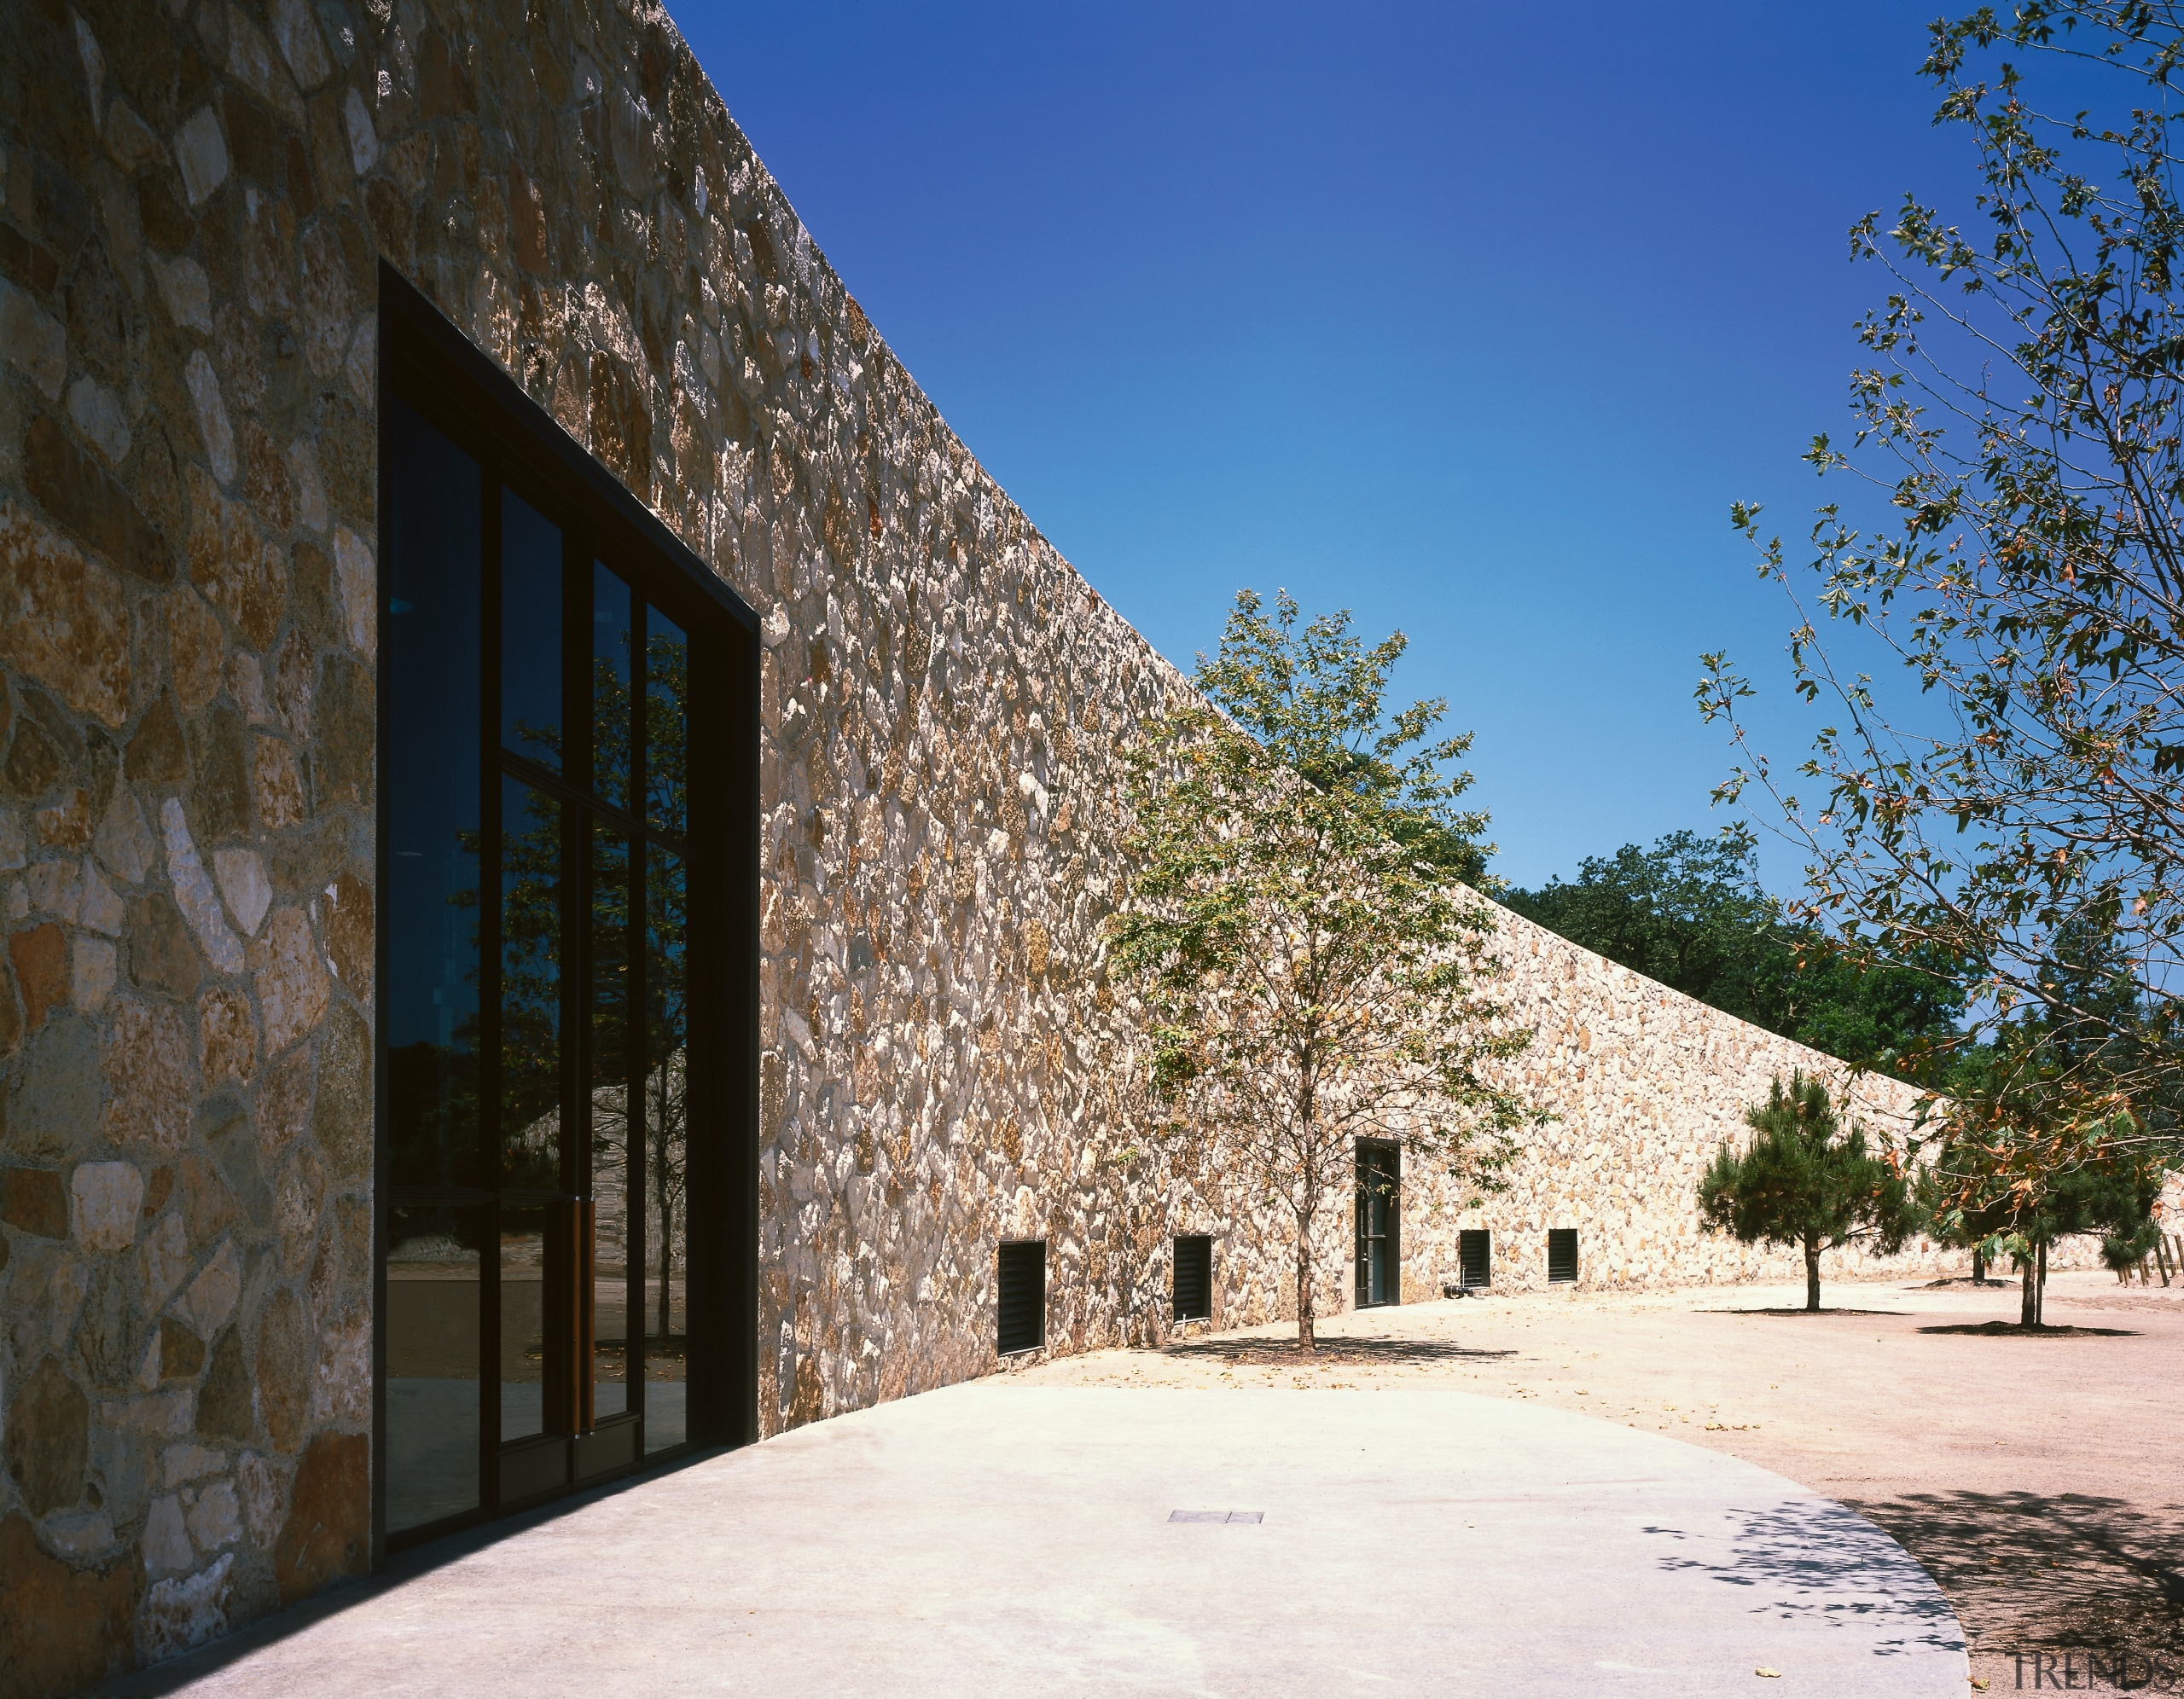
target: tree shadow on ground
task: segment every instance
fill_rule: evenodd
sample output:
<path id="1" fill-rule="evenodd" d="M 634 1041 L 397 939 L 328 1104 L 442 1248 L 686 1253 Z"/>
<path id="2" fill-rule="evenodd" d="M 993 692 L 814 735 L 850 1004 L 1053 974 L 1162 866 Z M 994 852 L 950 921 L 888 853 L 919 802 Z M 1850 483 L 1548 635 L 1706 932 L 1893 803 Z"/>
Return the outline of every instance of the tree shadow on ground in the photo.
<path id="1" fill-rule="evenodd" d="M 1984 1323 L 1927 1325 L 1917 1330 L 1920 1334 L 1989 1337 L 2014 1337 L 2031 1338 L 2104 1337 L 2140 1337 L 2135 1331 L 2062 1324 L 2027 1326 L 2011 1322 L 1991 1320 Z"/>
<path id="2" fill-rule="evenodd" d="M 1907 1494 L 1882 1501 L 1845 1498 L 1845 1503 L 1894 1537 L 1942 1586 L 1976 1648 L 1998 1654 L 2071 1649 L 2124 1650 L 2175 1668 L 2184 1661 L 2184 1573 L 2175 1568 L 2184 1548 L 2184 1504 L 2140 1505 L 2103 1496 L 1959 1492 Z"/>
<path id="3" fill-rule="evenodd" d="M 1736 1510 L 1731 1558 L 1726 1563 L 1699 1556 L 1664 1557 L 1661 1567 L 1705 1574 L 1725 1584 L 1754 1590 L 1751 1612 L 1786 1621 L 1814 1621 L 1856 1629 L 1873 1638 L 1875 1656 L 1902 1656 L 1918 1651 L 1956 1650 L 1964 1644 L 1953 1611 L 1901 1549 L 1867 1521 L 1831 1499 L 1791 1499 L 1762 1508 Z M 1680 1540 L 1694 1539 L 1694 1530 L 1649 1526 L 1645 1532 Z"/>
<path id="4" fill-rule="evenodd" d="M 1321 1339 L 1314 1353 L 1304 1354 L 1294 1339 L 1208 1339 L 1173 1342 L 1163 1348 L 1162 1354 L 1170 1357 L 1247 1366 L 1359 1366 L 1420 1364 L 1508 1359 L 1518 1354 L 1513 1349 L 1485 1349 L 1430 1340 L 1369 1337 Z"/>
<path id="5" fill-rule="evenodd" d="M 1728 1308 L 1696 1312 L 1699 1313 L 1781 1317 L 1809 1317 L 1816 1319 L 1836 1317 L 1902 1316 L 1911 1313 L 1899 1311 L 1826 1307 L 1815 1310 L 1798 1306 L 1773 1308 Z"/>

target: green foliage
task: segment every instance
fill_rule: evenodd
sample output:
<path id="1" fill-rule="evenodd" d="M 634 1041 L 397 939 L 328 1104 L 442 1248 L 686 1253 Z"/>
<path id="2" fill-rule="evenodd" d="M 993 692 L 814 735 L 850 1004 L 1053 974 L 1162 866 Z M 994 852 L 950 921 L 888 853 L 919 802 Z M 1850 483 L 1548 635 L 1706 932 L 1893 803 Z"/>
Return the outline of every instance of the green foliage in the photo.
<path id="1" fill-rule="evenodd" d="M 2086 1128 L 2080 1121 L 2088 1065 L 2078 1049 L 2088 1044 L 2106 1051 L 2114 1041 L 2105 1029 L 2089 1023 L 2031 1020 L 2012 1023 L 1993 1041 L 1961 1058 L 1948 1082 L 1951 1093 L 1920 1179 L 1921 1200 L 1942 1242 L 1978 1248 L 1993 1261 L 2006 1254 L 2024 1260 L 2065 1236 L 2099 1233 L 2114 1247 L 2136 1244 L 2150 1232 L 2165 1170 L 2161 1143 L 2132 1137 L 2135 1126 Z M 2166 1093 L 2154 1093 L 2155 1112 L 2166 1113 Z M 2082 965 L 2089 974 L 2103 972 L 2096 960 Z"/>
<path id="2" fill-rule="evenodd" d="M 1750 838 L 1734 830 L 1711 840 L 1685 830 L 1664 835 L 1649 850 L 1628 844 L 1610 857 L 1586 857 L 1574 883 L 1554 879 L 1536 891 L 1511 890 L 1502 896 L 1505 905 L 1577 943 L 1703 1001 L 1745 1016 L 1757 945 L 1772 918 L 1772 906 L 1753 879 Z"/>
<path id="3" fill-rule="evenodd" d="M 1858 327 L 1870 362 L 1852 375 L 1853 443 L 1816 438 L 1808 459 L 1821 474 L 1862 481 L 1862 501 L 1818 509 L 1804 589 L 1796 587 L 1780 537 L 1762 542 L 1757 507 L 1739 503 L 1731 519 L 1762 551 L 1761 571 L 1791 593 L 1795 688 L 1830 711 L 1798 774 L 1819 795 L 1801 798 L 1750 743 L 1738 714 L 1751 687 L 1722 655 L 1706 656 L 1701 709 L 1732 725 L 1745 757 L 1720 795 L 1769 794 L 1780 825 L 1810 855 L 1802 914 L 1862 960 L 1914 969 L 1928 960 L 1964 964 L 1975 1023 L 2017 1058 L 2031 1047 L 2000 1029 L 2027 1023 L 2073 1046 L 2049 1052 L 2037 1115 L 1996 1104 L 1979 1136 L 2023 1143 L 2018 1155 L 1988 1153 L 2016 1185 L 2082 1163 L 2089 1139 L 2181 1158 L 2175 1124 L 2147 1106 L 2184 1062 L 2184 824 L 2177 806 L 2184 761 L 2184 317 L 2177 263 L 2184 217 L 2169 126 L 2184 26 L 2175 7 L 2121 0 L 2067 5 L 2027 0 L 2003 15 L 1987 7 L 1932 24 L 1923 74 L 1940 96 L 1935 119 L 1972 143 L 1979 181 L 1969 230 L 1909 196 L 1888 227 L 1876 212 L 1852 228 L 1851 253 L 1889 272 L 1888 299 Z M 2070 966 L 2086 939 L 2102 939 L 2137 994 L 2116 999 Z M 1846 642 L 1901 663 L 1896 689 L 1841 663 Z M 2062 106 L 2043 105 L 2032 72 L 2059 61 Z M 1867 507 L 1890 516 L 1869 532 L 1856 520 Z"/>
<path id="4" fill-rule="evenodd" d="M 2071 1125 L 2059 1134 L 2055 1122 L 2071 1115 L 2076 1093 L 2055 1090 L 2034 1066 L 2018 1063 L 2007 1044 L 1966 1062 L 1965 1073 L 1978 1069 L 1985 1077 L 1971 1082 L 1948 1116 L 1920 1180 L 1920 1202 L 1939 1242 L 1979 1250 L 1990 1262 L 2011 1255 L 2024 1274 L 2024 1324 L 2036 1326 L 2043 1315 L 2046 1247 L 2072 1235 L 2099 1235 L 2104 1262 L 2118 1270 L 2134 1265 L 2152 1248 L 2158 1230 L 2154 1212 L 2165 1173 L 2153 1147 L 2118 1133 Z"/>
<path id="5" fill-rule="evenodd" d="M 2159 1239 L 2159 1223 L 2150 1213 L 2127 1230 L 2106 1232 L 2102 1238 L 2101 1255 L 2105 1266 L 2120 1275 L 2136 1267 L 2155 1250 Z"/>
<path id="6" fill-rule="evenodd" d="M 2077 925 L 2058 939 L 2048 971 L 2057 991 L 2055 1006 L 2027 1010 L 1957 1057 L 1945 1077 L 1920 1180 L 1922 1203 L 1942 1243 L 1975 1248 L 1991 1261 L 2012 1255 L 2025 1274 L 2024 1322 L 2036 1325 L 2042 1317 L 2046 1247 L 2065 1235 L 2100 1234 L 2105 1259 L 2134 1263 L 2152 1244 L 2154 1206 L 2175 1145 L 2177 1086 L 2173 1078 L 2145 1077 L 2139 1029 L 2128 1016 L 2142 994 L 2113 935 Z"/>
<path id="7" fill-rule="evenodd" d="M 1648 850 L 1629 844 L 1609 857 L 1587 857 L 1575 882 L 1553 880 L 1537 890 L 1509 890 L 1499 897 L 1505 906 L 1589 949 L 1724 1012 L 1862 1067 L 1902 1067 L 1912 1064 L 1926 1048 L 1953 1035 L 1963 1011 L 1962 993 L 1947 975 L 1863 963 L 1833 948 L 1820 929 L 1784 922 L 1776 902 L 1757 884 L 1750 832 L 1734 827 L 1711 839 L 1686 830 L 1666 834 Z"/>
<path id="8" fill-rule="evenodd" d="M 1862 1128 L 1841 1129 L 1825 1082 L 1793 1072 L 1787 1087 L 1775 1078 L 1767 1104 L 1749 1108 L 1745 1119 L 1756 1134 L 1741 1153 L 1724 1141 L 1701 1180 L 1698 1195 L 1705 1225 L 1745 1242 L 1800 1247 L 1806 1256 L 1809 1309 L 1819 1308 L 1818 1255 L 1823 1251 L 1865 1238 L 1882 1255 L 1894 1253 L 1920 1223 L 1911 1186 L 1892 1163 L 1869 1152 Z"/>
<path id="9" fill-rule="evenodd" d="M 1151 1018 L 1154 1085 L 1177 1110 L 1159 1132 L 1218 1145 L 1297 1219 L 1300 1335 L 1310 1342 L 1310 1228 L 1321 1203 L 1344 1189 L 1357 1135 L 1381 1136 L 1490 1185 L 1513 1152 L 1513 1131 L 1534 1119 L 1498 1069 L 1530 1041 L 1494 998 L 1496 916 L 1464 878 L 1483 877 L 1484 816 L 1458 806 L 1470 775 L 1442 770 L 1468 748 L 1469 737 L 1433 738 L 1446 704 L 1429 700 L 1391 714 L 1383 706 L 1390 674 L 1406 647 L 1400 633 L 1368 649 L 1339 613 L 1299 626 L 1297 606 L 1281 592 L 1270 612 L 1247 590 L 1239 594 L 1215 658 L 1200 658 L 1194 681 L 1204 696 L 1177 705 L 1129 751 L 1130 878 L 1125 905 L 1108 923 L 1114 965 L 1142 989 Z"/>

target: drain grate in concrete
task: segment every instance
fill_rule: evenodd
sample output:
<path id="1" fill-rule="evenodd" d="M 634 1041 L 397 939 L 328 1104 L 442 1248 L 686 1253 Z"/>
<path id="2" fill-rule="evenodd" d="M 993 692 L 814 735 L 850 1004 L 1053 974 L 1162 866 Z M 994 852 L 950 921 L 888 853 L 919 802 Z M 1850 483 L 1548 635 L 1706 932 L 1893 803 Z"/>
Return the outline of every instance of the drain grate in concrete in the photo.
<path id="1" fill-rule="evenodd" d="M 1258 1511 L 1191 1511 L 1177 1510 L 1172 1511 L 1168 1520 L 1171 1522 L 1240 1523 L 1257 1524 L 1263 1522 L 1264 1512 Z"/>

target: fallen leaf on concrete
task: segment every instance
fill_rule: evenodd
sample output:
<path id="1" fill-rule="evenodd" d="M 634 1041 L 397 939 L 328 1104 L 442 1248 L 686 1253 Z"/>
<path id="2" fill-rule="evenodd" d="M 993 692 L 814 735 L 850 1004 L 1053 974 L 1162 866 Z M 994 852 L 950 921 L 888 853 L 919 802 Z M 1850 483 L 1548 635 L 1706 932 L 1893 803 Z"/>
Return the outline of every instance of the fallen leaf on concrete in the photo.
<path id="1" fill-rule="evenodd" d="M 1765 1678 L 1779 1678 L 1781 1673 L 1768 1666 L 1760 1666 L 1756 1668 L 1755 1674 Z"/>

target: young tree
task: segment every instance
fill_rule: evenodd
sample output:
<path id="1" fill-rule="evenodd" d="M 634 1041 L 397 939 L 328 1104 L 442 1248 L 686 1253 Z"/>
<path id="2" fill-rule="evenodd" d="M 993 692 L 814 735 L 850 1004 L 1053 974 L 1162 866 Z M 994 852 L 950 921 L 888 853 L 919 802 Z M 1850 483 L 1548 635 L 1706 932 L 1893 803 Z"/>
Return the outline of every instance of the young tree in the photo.
<path id="1" fill-rule="evenodd" d="M 2184 379 L 2178 159 L 2168 132 L 2184 34 L 2175 8 L 2125 0 L 2023 0 L 2003 19 L 1989 7 L 1934 24 L 1922 72 L 1941 96 L 1936 122 L 1957 127 L 1978 150 L 1978 229 L 1968 233 L 1910 196 L 1888 230 L 1871 214 L 1851 229 L 1852 254 L 1887 269 L 1893 293 L 1857 329 L 1873 362 L 1852 378 L 1856 438 L 1849 452 L 1819 437 L 1807 458 L 1824 475 L 1855 474 L 1894 517 L 1869 535 L 1841 505 L 1822 507 L 1812 533 L 1814 600 L 1792 589 L 1796 688 L 1832 712 L 1800 771 L 1822 794 L 1811 806 L 1781 785 L 1737 716 L 1750 687 L 1721 654 L 1705 658 L 1702 710 L 1730 723 L 1746 757 L 1718 796 L 1770 792 L 1783 826 L 1809 855 L 1804 913 L 1867 960 L 1964 975 L 1978 1026 L 1991 1030 L 2030 1016 L 2094 1031 L 2129 1059 L 2081 1048 L 2082 1069 L 2052 1080 L 2048 1114 L 1995 1116 L 1988 1133 L 2030 1142 L 2019 1166 L 2063 1173 L 2094 1145 L 2178 1151 L 2174 1124 L 2142 1112 L 2144 1096 L 2184 1063 Z M 2075 1000 L 2061 949 L 2085 933 L 2113 937 L 2140 996 L 2095 1007 Z M 1847 665 L 1818 635 L 1826 621 L 1902 662 L 1900 692 Z M 2025 67 L 2044 59 L 2065 73 L 2067 107 L 2051 111 L 2035 97 Z M 1780 538 L 1764 546 L 1762 572 L 1791 586 Z M 1732 519 L 1757 545 L 1758 508 L 1740 504 Z"/>
<path id="2" fill-rule="evenodd" d="M 2085 1094 L 2084 1061 L 2073 1052 L 2077 1040 L 2102 1044 L 2097 1033 L 2088 1038 L 2075 1022 L 2057 1024 L 2036 1020 L 2017 1023 L 1956 1069 L 1920 1187 L 1934 1232 L 1944 1243 L 1972 1245 L 1989 1261 L 2013 1256 L 2021 1277 L 2021 1325 L 2042 1325 L 2048 1247 L 2062 1237 L 2100 1233 L 2109 1260 L 2146 1249 L 2164 1173 L 2158 1146 L 2132 1137 L 2132 1129 L 2071 1126 Z M 2097 974 L 2099 963 L 2080 965 Z"/>
<path id="3" fill-rule="evenodd" d="M 2021 1279 L 2020 1325 L 2029 1328 L 2044 1325 L 2044 1292 L 2049 1247 L 2065 1237 L 2095 1234 L 2102 1238 L 2102 1259 L 2112 1270 L 2134 1266 L 2152 1249 L 2158 1232 L 2152 1209 L 2160 1191 L 2160 1171 L 2141 1162 L 2096 1158 L 2082 1165 L 2053 1174 L 2039 1174 L 2030 1187 L 2013 1190 L 2001 1176 L 1986 1176 L 1986 1185 L 1965 1188 L 1936 1219 L 1946 1236 L 1957 1242 L 1973 1241 L 1993 1260 L 2007 1254 L 2014 1259 Z M 1946 1145 L 1937 1158 L 1937 1168 L 1960 1159 Z"/>
<path id="4" fill-rule="evenodd" d="M 1108 924 L 1117 965 L 1143 987 L 1152 1018 L 1155 1081 L 1187 1109 L 1152 1134 L 1217 1146 L 1294 1219 L 1298 1344 L 1314 1348 L 1313 1233 L 1322 1207 L 1345 1186 L 1360 1134 L 1386 1139 L 1489 1186 L 1513 1152 L 1513 1130 L 1535 1120 L 1499 1067 L 1530 1041 L 1490 993 L 1499 971 L 1494 909 L 1464 879 L 1482 878 L 1484 815 L 1456 808 L 1470 774 L 1440 770 L 1468 748 L 1468 736 L 1428 741 L 1446 703 L 1427 700 L 1391 715 L 1383 707 L 1389 675 L 1407 645 L 1400 633 L 1367 650 L 1341 613 L 1303 625 L 1287 593 L 1278 593 L 1271 615 L 1248 589 L 1238 595 L 1216 658 L 1199 658 L 1195 698 L 1167 714 L 1130 753 L 1130 879 L 1124 905 Z"/>
<path id="5" fill-rule="evenodd" d="M 2032 1008 L 1995 1027 L 1990 1040 L 1960 1047 L 1932 1082 L 1938 1087 L 1918 1186 L 1931 1231 L 1942 1243 L 1973 1249 L 1977 1266 L 2011 1255 L 2021 1273 L 2021 1325 L 2042 1324 L 2048 1247 L 2065 1235 L 2100 1233 L 2111 1263 L 2146 1243 L 2172 1139 L 2177 1090 L 2173 1081 L 2140 1078 L 2136 1021 L 2140 990 L 2116 936 L 2078 921 L 2065 926 L 2052 945 L 2048 974 L 2055 1010 Z M 2108 1105 L 2106 1122 L 2087 1116 L 2087 1105 Z"/>
<path id="6" fill-rule="evenodd" d="M 1756 1134 L 1741 1154 L 1724 1141 L 1699 1185 L 1701 1215 L 1707 1226 L 1748 1243 L 1801 1247 L 1806 1266 L 1806 1310 L 1819 1310 L 1821 1253 L 1864 1238 L 1884 1255 L 1898 1250 L 1919 1222 L 1909 1184 L 1894 1165 L 1868 1151 L 1862 1129 L 1855 1125 L 1842 1132 L 1825 1082 L 1794 1071 L 1786 1089 L 1779 1077 L 1772 1082 L 1768 1104 L 1749 1108 L 1745 1118 Z"/>

